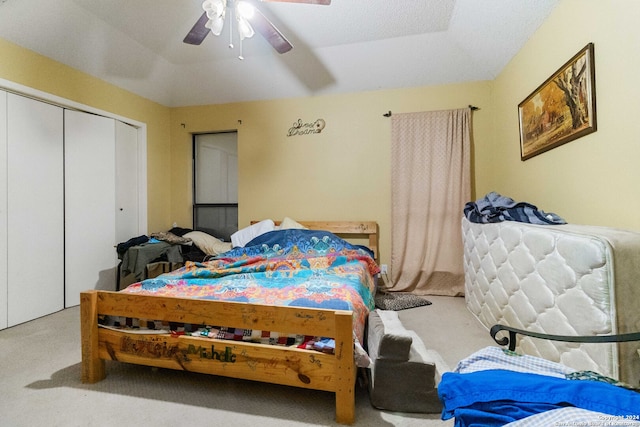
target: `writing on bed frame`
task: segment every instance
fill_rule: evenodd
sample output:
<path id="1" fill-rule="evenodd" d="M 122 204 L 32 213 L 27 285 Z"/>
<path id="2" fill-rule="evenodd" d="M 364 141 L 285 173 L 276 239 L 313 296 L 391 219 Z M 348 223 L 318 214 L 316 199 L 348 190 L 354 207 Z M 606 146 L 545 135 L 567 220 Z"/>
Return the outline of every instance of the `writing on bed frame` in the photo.
<path id="1" fill-rule="evenodd" d="M 177 344 L 169 345 L 166 342 L 151 340 L 134 339 L 128 336 L 121 337 L 120 351 L 124 353 L 133 354 L 140 356 L 159 358 L 173 358 L 181 352 Z"/>
<path id="2" fill-rule="evenodd" d="M 299 118 L 288 130 L 287 136 L 305 135 L 321 133 L 321 131 L 325 128 L 326 124 L 325 119 L 318 119 L 313 122 L 304 122 Z"/>
<path id="3" fill-rule="evenodd" d="M 215 351 L 215 346 L 213 345 L 210 346 L 210 350 L 202 346 L 195 347 L 195 345 L 189 344 L 185 353 L 185 357 L 188 357 L 188 355 L 198 355 L 200 359 L 204 359 L 217 360 L 221 362 L 236 363 L 236 355 L 232 353 L 231 347 L 226 346 L 224 352 Z"/>
<path id="4" fill-rule="evenodd" d="M 166 341 L 142 339 L 134 339 L 128 336 L 121 337 L 121 344 L 120 348 L 121 352 L 140 356 L 158 358 L 169 358 L 174 359 L 181 354 L 182 361 L 190 361 L 192 356 L 201 359 L 215 360 L 228 363 L 235 363 L 237 356 L 233 352 L 231 347 L 225 346 L 224 351 L 217 351 L 214 345 L 209 346 L 197 346 L 190 343 L 186 349 L 181 349 L 178 344 L 169 345 Z"/>

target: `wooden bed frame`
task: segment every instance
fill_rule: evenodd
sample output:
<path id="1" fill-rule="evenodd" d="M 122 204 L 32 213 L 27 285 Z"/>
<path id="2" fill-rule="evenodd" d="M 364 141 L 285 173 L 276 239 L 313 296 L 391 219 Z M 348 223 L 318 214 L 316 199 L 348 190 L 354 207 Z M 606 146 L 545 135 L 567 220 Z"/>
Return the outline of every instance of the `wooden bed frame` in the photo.
<path id="1" fill-rule="evenodd" d="M 110 360 L 164 368 L 197 372 L 333 392 L 336 396 L 336 422 L 343 424 L 353 424 L 355 416 L 355 390 L 356 372 L 351 311 L 273 306 L 183 298 L 138 295 L 107 291 L 90 290 L 81 293 L 82 382 L 93 383 L 106 378 L 105 360 Z M 335 354 L 326 354 L 318 351 L 181 335 L 132 333 L 98 327 L 98 317 L 105 315 L 209 325 L 222 325 L 239 328 L 273 331 L 335 338 Z M 305 227 L 330 231 L 344 238 L 368 236 L 370 246 L 378 259 L 378 225 L 374 222 L 299 222 Z"/>

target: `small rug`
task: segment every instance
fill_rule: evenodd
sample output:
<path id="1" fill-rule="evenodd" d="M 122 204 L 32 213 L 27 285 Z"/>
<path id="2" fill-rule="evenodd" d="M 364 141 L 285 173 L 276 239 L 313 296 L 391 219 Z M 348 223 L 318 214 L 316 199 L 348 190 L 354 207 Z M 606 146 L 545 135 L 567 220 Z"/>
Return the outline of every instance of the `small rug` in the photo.
<path id="1" fill-rule="evenodd" d="M 429 305 L 432 305 L 431 301 L 409 292 L 390 292 L 378 291 L 375 296 L 375 306 L 380 309 L 397 311 L 412 308 Z"/>

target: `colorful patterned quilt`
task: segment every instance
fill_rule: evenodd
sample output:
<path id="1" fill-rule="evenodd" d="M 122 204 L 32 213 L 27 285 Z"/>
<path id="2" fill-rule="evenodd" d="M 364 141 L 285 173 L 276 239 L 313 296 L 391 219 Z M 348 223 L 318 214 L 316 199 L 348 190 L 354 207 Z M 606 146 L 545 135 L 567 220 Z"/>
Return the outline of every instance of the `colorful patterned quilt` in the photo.
<path id="1" fill-rule="evenodd" d="M 353 245 L 327 231 L 288 229 L 268 232 L 254 239 L 243 248 L 235 248 L 205 263 L 188 262 L 183 268 L 129 286 L 122 292 L 150 295 L 157 295 L 277 305 L 347 310 L 352 310 L 355 337 L 362 343 L 367 314 L 374 308 L 375 283 L 373 277 L 380 271 L 370 252 L 366 247 Z"/>

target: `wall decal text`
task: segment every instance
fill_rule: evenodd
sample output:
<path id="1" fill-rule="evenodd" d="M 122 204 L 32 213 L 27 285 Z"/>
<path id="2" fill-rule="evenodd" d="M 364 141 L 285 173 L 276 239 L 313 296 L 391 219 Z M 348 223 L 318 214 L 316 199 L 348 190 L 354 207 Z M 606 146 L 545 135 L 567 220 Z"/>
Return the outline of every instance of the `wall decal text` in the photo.
<path id="1" fill-rule="evenodd" d="M 326 123 L 324 119 L 318 119 L 313 122 L 303 122 L 302 119 L 298 119 L 289 129 L 287 135 L 288 137 L 292 136 L 301 135 L 305 135 L 321 133 L 325 127 Z"/>

